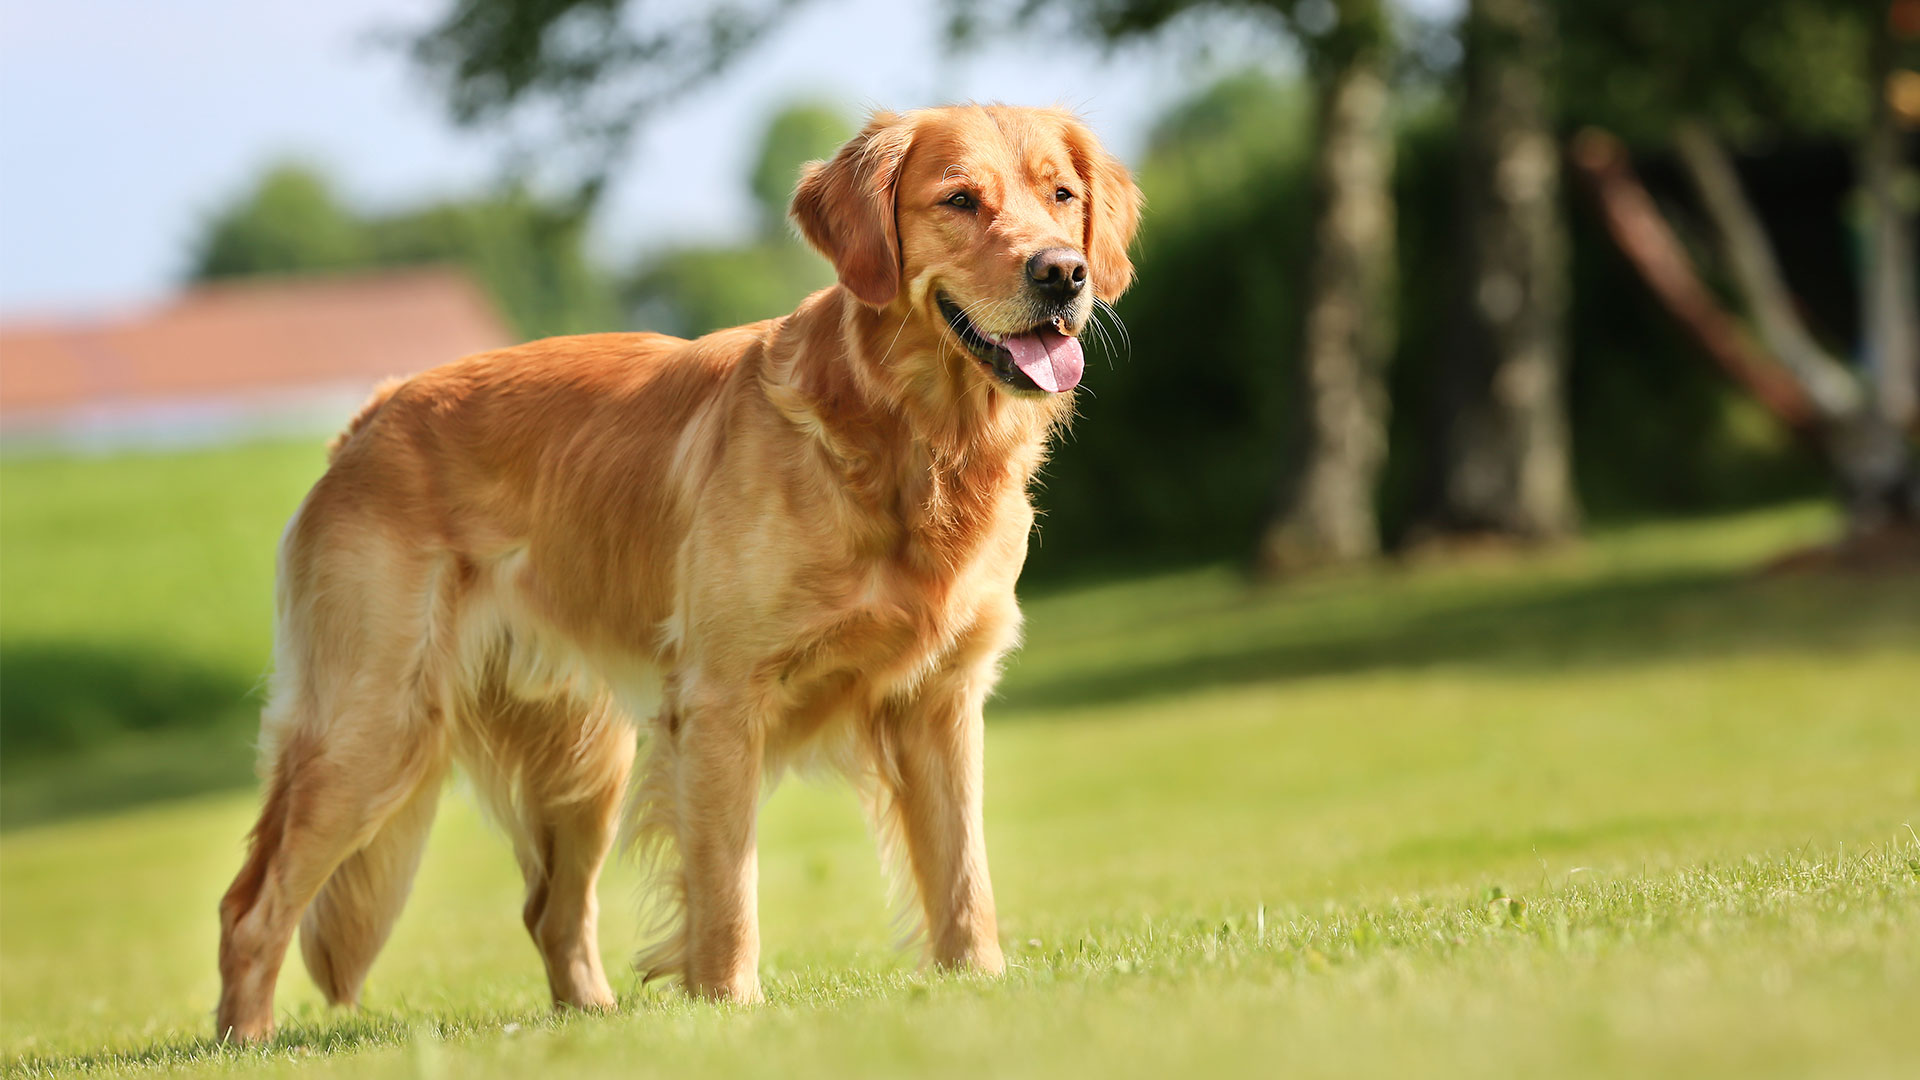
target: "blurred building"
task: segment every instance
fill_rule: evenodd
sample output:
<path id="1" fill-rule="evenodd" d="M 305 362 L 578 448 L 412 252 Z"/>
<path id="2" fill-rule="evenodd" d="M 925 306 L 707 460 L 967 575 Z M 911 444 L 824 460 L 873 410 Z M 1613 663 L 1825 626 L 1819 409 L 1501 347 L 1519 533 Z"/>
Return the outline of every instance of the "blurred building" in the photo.
<path id="1" fill-rule="evenodd" d="M 240 280 L 199 286 L 155 309 L 99 320 L 22 321 L 0 324 L 0 444 L 9 450 L 181 446 L 330 431 L 345 422 L 375 383 L 513 342 L 513 336 L 488 297 L 465 274 L 451 268 L 419 268 L 348 275 Z"/>

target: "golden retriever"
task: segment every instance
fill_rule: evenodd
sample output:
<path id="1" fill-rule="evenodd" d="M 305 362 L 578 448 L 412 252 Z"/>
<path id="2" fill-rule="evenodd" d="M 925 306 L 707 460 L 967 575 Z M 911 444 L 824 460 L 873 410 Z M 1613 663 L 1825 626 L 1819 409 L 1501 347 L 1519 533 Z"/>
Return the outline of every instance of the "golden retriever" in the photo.
<path id="1" fill-rule="evenodd" d="M 806 167 L 791 214 L 840 279 L 786 316 L 689 340 L 640 333 L 563 337 L 471 357 L 381 389 L 330 450 L 330 464 L 289 523 L 279 553 L 275 668 L 261 731 L 265 801 L 242 868 L 221 902 L 219 1036 L 254 1041 L 272 1032 L 275 980 L 297 925 L 307 968 L 331 1002 L 352 1004 L 407 895 L 449 766 L 458 761 L 509 834 L 526 882 L 524 922 L 543 958 L 555 1005 L 603 1010 L 616 1004 L 598 953 L 596 883 L 627 800 L 633 839 L 653 854 L 667 917 L 639 967 L 707 999 L 757 1001 L 756 814 L 764 789 L 803 755 L 840 766 L 860 787 L 886 849 L 900 851 L 918 893 L 929 957 L 941 967 L 1002 971 L 982 825 L 982 707 L 1020 625 L 1014 590 L 1034 518 L 1027 491 L 1083 370 L 1079 332 L 1132 282 L 1129 248 L 1141 199 L 1126 170 L 1065 110 L 969 106 L 876 116 L 831 160 Z M 630 800 L 628 775 L 642 740 L 646 753 Z"/>

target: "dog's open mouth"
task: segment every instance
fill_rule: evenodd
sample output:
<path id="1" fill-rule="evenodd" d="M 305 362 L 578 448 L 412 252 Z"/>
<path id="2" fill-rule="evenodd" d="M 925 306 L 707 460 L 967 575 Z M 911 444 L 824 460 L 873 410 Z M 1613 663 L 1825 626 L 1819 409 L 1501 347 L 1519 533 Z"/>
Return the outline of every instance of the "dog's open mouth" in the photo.
<path id="1" fill-rule="evenodd" d="M 981 331 L 969 320 L 959 306 L 943 294 L 937 294 L 936 299 L 941 313 L 957 338 L 1000 382 L 1015 389 L 1049 393 L 1062 393 L 1073 389 L 1080 381 L 1084 368 L 1084 352 L 1077 338 L 1059 332 L 1056 324 L 1043 324 L 1016 335 L 997 339 Z"/>

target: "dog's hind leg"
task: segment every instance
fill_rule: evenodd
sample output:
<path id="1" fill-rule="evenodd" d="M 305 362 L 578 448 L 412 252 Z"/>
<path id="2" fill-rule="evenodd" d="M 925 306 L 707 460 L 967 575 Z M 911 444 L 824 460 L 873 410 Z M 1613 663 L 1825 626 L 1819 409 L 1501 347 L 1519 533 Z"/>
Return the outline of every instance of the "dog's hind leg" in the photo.
<path id="1" fill-rule="evenodd" d="M 390 723 L 338 725 L 324 732 L 298 727 L 281 744 L 270 773 L 268 796 L 251 838 L 250 855 L 220 905 L 222 936 L 218 958 L 223 984 L 215 1031 L 222 1040 L 249 1041 L 267 1037 L 273 1029 L 273 990 L 295 927 L 329 878 L 350 858 L 378 842 L 383 831 L 403 809 L 415 815 L 407 826 L 410 844 L 424 831 L 417 802 L 428 797 L 438 785 L 427 781 L 441 773 L 436 740 L 408 731 L 403 720 L 383 716 Z M 333 1000 L 351 1000 L 337 991 L 344 985 L 354 989 L 384 934 L 373 935 L 371 910 L 343 919 L 348 895 L 343 892 L 315 925 L 322 932 L 307 947 L 310 963 L 317 949 L 326 959 L 314 971 Z M 404 879 L 389 875 L 382 880 L 389 891 L 370 905 L 397 912 L 400 898 L 392 887 Z M 374 857 L 385 862 L 403 857 L 402 851 L 384 851 Z M 337 728 L 351 726 L 360 729 L 358 738 Z"/>
<path id="2" fill-rule="evenodd" d="M 522 919 L 542 957 L 555 1006 L 609 1010 L 617 1004 L 602 964 L 597 938 L 597 883 L 615 838 L 635 748 L 635 729 L 606 700 L 584 703 L 564 696 L 537 702 L 511 700 L 497 693 L 476 718 L 484 724 L 489 761 L 471 769 L 497 815 L 514 835 L 514 847 L 527 887 Z"/>
<path id="3" fill-rule="evenodd" d="M 433 562 L 365 541 L 365 536 L 336 528 L 334 535 L 318 534 L 298 518 L 283 552 L 274 687 L 263 721 L 268 790 L 245 863 L 220 904 L 222 988 L 216 1023 L 217 1037 L 239 1041 L 262 1039 L 272 1032 L 274 987 L 295 929 L 324 886 L 329 894 L 309 923 L 304 947 L 311 969 L 331 1000 L 351 1001 L 404 896 L 447 761 L 443 643 L 433 629 L 443 600 Z"/>
<path id="4" fill-rule="evenodd" d="M 387 819 L 367 844 L 341 862 L 326 881 L 300 924 L 300 944 L 306 968 L 331 1005 L 355 1005 L 368 970 L 386 941 L 410 890 L 441 795 L 443 769 L 428 769 L 410 798 Z"/>

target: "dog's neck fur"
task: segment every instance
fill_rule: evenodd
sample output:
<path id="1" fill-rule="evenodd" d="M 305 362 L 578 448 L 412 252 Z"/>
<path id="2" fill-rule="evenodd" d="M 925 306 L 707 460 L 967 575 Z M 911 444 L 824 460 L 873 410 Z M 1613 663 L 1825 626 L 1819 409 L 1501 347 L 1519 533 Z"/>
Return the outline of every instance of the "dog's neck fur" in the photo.
<path id="1" fill-rule="evenodd" d="M 1044 459 L 1051 434 L 1071 417 L 1071 397 L 1019 398 L 983 383 L 970 356 L 959 353 L 913 309 L 904 294 L 885 309 L 873 309 L 838 285 L 811 296 L 773 332 L 762 382 L 770 402 L 814 438 L 842 477 L 845 494 L 891 536 L 889 543 L 915 549 L 931 570 L 963 564 L 977 547 L 1009 489 L 1023 496 Z"/>

